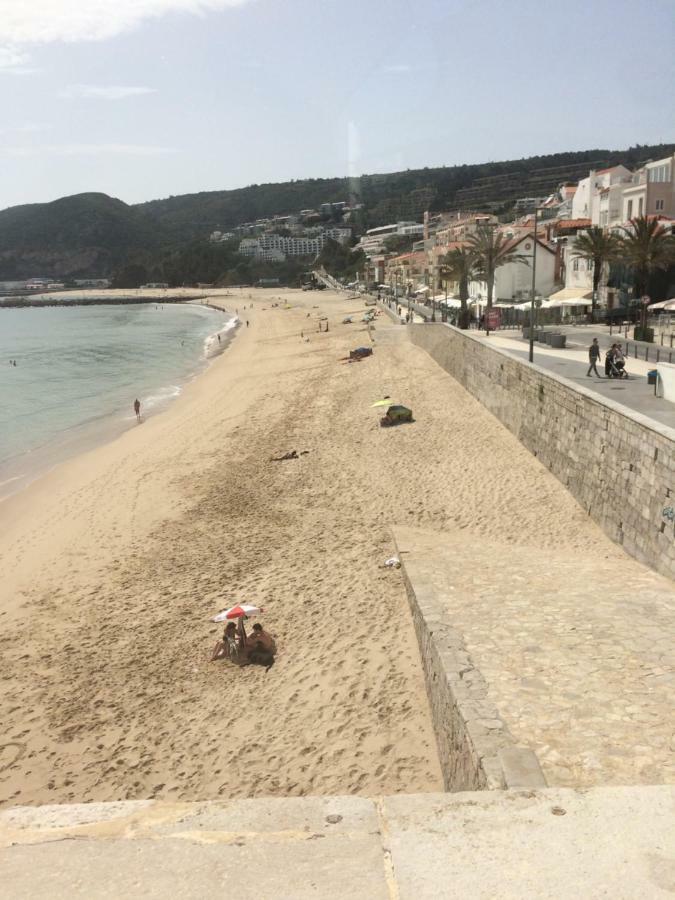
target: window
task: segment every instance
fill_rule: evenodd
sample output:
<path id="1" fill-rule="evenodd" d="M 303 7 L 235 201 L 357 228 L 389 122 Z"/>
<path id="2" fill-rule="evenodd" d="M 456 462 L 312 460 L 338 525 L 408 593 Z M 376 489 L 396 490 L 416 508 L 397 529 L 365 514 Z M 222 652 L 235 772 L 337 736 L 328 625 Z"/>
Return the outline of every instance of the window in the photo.
<path id="1" fill-rule="evenodd" d="M 627 204 L 627 219 L 631 219 L 633 215 L 633 200 L 629 200 Z"/>
<path id="2" fill-rule="evenodd" d="M 643 197 L 640 197 L 638 203 L 638 216 L 642 216 L 643 212 Z"/>
<path id="3" fill-rule="evenodd" d="M 655 210 L 658 211 L 663 211 L 664 207 L 664 200 L 662 199 L 657 199 L 655 202 Z"/>
<path id="4" fill-rule="evenodd" d="M 649 169 L 649 182 L 665 182 L 670 181 L 670 164 L 663 164 Z"/>
<path id="5" fill-rule="evenodd" d="M 579 265 L 580 261 L 578 257 L 575 257 L 573 263 L 573 271 L 578 271 L 579 269 Z"/>

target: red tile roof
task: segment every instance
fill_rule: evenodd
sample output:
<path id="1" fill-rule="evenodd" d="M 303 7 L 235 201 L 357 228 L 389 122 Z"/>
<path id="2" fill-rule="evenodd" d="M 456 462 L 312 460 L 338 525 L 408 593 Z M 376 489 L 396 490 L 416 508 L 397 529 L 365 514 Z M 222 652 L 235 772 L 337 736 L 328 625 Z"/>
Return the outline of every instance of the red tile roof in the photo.
<path id="1" fill-rule="evenodd" d="M 556 228 L 576 228 L 591 227 L 591 220 L 586 218 L 578 218 L 576 219 L 571 219 L 561 220 L 555 223 L 554 222 Z"/>

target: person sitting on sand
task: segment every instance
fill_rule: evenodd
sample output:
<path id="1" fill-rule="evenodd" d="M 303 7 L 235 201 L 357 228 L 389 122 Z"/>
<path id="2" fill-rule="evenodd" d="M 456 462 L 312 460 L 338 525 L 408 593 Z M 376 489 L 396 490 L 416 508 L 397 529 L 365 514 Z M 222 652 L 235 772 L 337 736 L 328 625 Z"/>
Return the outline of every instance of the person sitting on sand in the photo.
<path id="1" fill-rule="evenodd" d="M 226 627 L 223 634 L 223 639 L 217 643 L 212 656 L 211 661 L 221 658 L 226 658 L 238 665 L 244 665 L 247 661 L 247 643 L 248 639 L 241 619 L 237 625 L 233 622 L 229 622 Z"/>
<path id="2" fill-rule="evenodd" d="M 258 623 L 255 623 L 252 628 L 252 632 L 248 639 L 249 643 L 252 643 L 254 647 L 257 643 L 261 643 L 264 648 L 268 650 L 273 654 L 276 654 L 277 650 L 275 640 L 271 633 L 264 630 L 262 625 Z"/>
<path id="3" fill-rule="evenodd" d="M 276 648 L 276 643 L 273 636 L 268 632 L 266 632 L 260 624 L 256 622 L 253 626 L 251 633 L 247 639 L 246 652 L 246 664 L 257 665 L 263 666 L 267 671 L 271 668 L 275 660 Z"/>
<path id="4" fill-rule="evenodd" d="M 211 659 L 213 661 L 222 658 L 232 658 L 232 654 L 238 655 L 238 647 L 236 637 L 236 626 L 234 622 L 228 622 L 224 630 L 222 640 L 218 641 L 214 649 Z"/>

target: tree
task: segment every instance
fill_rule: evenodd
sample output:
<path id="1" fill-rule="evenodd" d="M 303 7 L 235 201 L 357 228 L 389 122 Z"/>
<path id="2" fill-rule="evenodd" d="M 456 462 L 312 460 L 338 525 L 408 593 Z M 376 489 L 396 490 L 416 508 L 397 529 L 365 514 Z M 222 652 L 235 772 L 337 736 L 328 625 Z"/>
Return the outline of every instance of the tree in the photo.
<path id="1" fill-rule="evenodd" d="M 675 260 L 675 237 L 669 234 L 656 218 L 642 216 L 631 219 L 627 227 L 622 228 L 623 234 L 620 239 L 620 252 L 632 270 L 636 296 L 640 297 L 645 294 L 650 276 L 658 269 L 667 269 Z"/>
<path id="2" fill-rule="evenodd" d="M 411 250 L 414 243 L 418 238 L 416 237 L 418 236 L 393 234 L 384 239 L 384 245 L 387 252 L 397 254 L 405 253 Z"/>
<path id="3" fill-rule="evenodd" d="M 362 250 L 356 251 L 331 239 L 327 239 L 316 261 L 317 265 L 324 267 L 329 274 L 339 278 L 354 278 L 365 262 L 365 256 Z"/>
<path id="4" fill-rule="evenodd" d="M 528 257 L 516 251 L 502 233 L 496 233 L 494 227 L 482 225 L 468 238 L 467 245 L 474 258 L 474 273 L 487 283 L 487 309 L 491 310 L 493 295 L 495 274 L 497 269 L 509 263 L 520 263 L 529 265 Z"/>
<path id="5" fill-rule="evenodd" d="M 114 274 L 112 281 L 112 288 L 137 288 L 148 281 L 147 270 L 144 265 L 137 263 L 129 263 Z"/>
<path id="6" fill-rule="evenodd" d="M 600 281 L 603 265 L 611 262 L 617 258 L 620 252 L 621 242 L 618 236 L 609 232 L 605 232 L 601 227 L 593 226 L 577 237 L 573 249 L 573 256 L 584 259 L 593 264 L 593 285 L 592 316 L 594 321 L 596 311 L 598 286 Z"/>
<path id="7" fill-rule="evenodd" d="M 473 251 L 467 246 L 453 248 L 442 258 L 443 274 L 459 282 L 460 306 L 459 327 L 463 329 L 468 328 L 469 320 L 467 303 L 468 299 L 468 285 L 474 273 L 476 260 Z"/>

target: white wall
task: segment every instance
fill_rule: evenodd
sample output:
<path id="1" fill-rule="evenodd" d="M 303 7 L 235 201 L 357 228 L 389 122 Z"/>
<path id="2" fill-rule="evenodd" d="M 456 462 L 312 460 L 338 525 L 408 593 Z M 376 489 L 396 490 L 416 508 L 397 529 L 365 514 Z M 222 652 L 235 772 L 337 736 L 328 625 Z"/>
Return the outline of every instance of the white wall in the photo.
<path id="1" fill-rule="evenodd" d="M 589 218 L 590 208 L 589 200 L 591 180 L 590 176 L 579 181 L 577 189 L 572 202 L 572 218 Z"/>
<path id="2" fill-rule="evenodd" d="M 519 294 L 525 298 L 530 294 L 532 283 L 532 268 L 531 264 L 532 238 L 522 241 L 517 248 L 518 252 L 525 256 L 530 256 L 529 265 L 522 263 L 510 263 L 499 268 L 495 274 L 495 282 L 493 296 L 493 300 L 514 300 Z M 553 293 L 556 287 L 554 278 L 555 274 L 555 253 L 548 250 L 538 243 L 536 257 L 535 292 L 545 297 Z M 485 282 L 473 281 L 469 283 L 469 295 L 474 298 L 487 296 L 487 286 Z"/>
<path id="3" fill-rule="evenodd" d="M 526 265 L 522 263 L 510 263 L 497 269 L 495 280 L 495 298 L 508 300 L 516 297 L 520 293 L 523 297 L 530 294 L 532 282 L 532 266 L 530 258 L 530 264 Z M 549 296 L 555 289 L 555 253 L 545 248 L 537 242 L 536 257 L 535 292 L 543 296 Z M 531 257 L 533 240 L 529 238 L 520 243 L 517 248 L 519 253 Z"/>
<path id="4" fill-rule="evenodd" d="M 592 264 L 587 261 L 574 256 L 574 238 L 569 238 L 563 249 L 565 268 L 565 288 L 571 288 L 578 289 L 582 294 L 592 290 L 592 279 L 593 275 Z"/>

